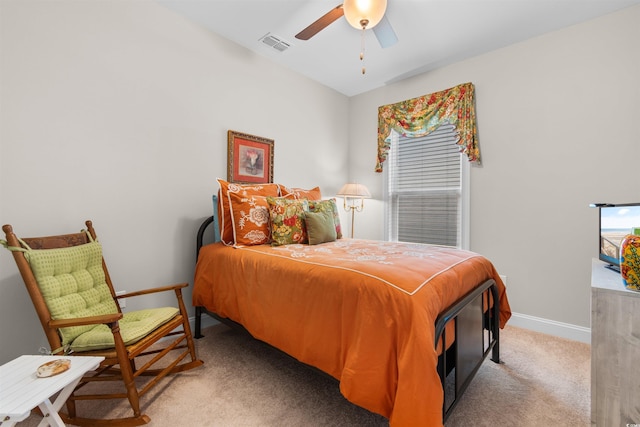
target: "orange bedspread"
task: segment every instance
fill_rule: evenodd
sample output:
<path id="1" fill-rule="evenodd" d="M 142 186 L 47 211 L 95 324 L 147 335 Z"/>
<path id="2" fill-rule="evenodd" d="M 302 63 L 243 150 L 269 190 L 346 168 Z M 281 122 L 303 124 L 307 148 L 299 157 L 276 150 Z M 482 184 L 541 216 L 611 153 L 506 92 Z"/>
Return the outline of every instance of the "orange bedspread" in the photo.
<path id="1" fill-rule="evenodd" d="M 342 394 L 351 402 L 389 418 L 391 426 L 442 426 L 443 393 L 437 370 L 437 354 L 434 348 L 435 320 L 438 314 L 476 286 L 493 277 L 498 285 L 500 298 L 500 327 L 504 326 L 511 314 L 504 287 L 493 265 L 485 258 L 475 253 L 437 246 L 349 239 L 341 239 L 334 242 L 317 245 L 258 246 L 233 248 L 217 243 L 202 247 L 196 269 L 192 303 L 242 324 L 255 338 L 265 341 L 303 362 L 316 367 L 338 379 Z"/>

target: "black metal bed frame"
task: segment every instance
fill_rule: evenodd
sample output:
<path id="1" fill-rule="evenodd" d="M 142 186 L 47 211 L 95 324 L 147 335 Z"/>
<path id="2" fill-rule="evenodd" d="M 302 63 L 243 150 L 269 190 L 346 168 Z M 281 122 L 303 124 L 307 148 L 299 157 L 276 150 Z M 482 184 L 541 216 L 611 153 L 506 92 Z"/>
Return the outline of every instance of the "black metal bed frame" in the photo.
<path id="1" fill-rule="evenodd" d="M 441 313 L 435 321 L 435 347 L 441 342 L 446 344 L 447 324 L 455 319 L 455 330 L 453 342 L 446 351 L 442 351 L 438 359 L 438 371 L 444 392 L 443 415 L 443 422 L 446 421 L 483 362 L 490 353 L 492 362 L 499 363 L 499 297 L 497 285 L 493 279 L 489 279 L 461 298 Z M 202 333 L 202 314 L 206 314 L 229 326 L 246 330 L 242 325 L 229 319 L 221 317 L 201 306 L 195 306 L 195 326 L 194 337 L 198 339 L 204 337 Z M 197 256 L 203 244 L 205 231 L 214 221 L 213 215 L 205 219 L 197 232 L 196 247 Z"/>

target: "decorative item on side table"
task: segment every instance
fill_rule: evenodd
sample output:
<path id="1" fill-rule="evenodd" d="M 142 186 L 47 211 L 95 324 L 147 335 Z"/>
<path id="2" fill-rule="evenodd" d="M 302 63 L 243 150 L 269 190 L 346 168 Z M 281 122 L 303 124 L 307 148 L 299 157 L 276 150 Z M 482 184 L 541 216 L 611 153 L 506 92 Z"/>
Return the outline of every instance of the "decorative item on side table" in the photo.
<path id="1" fill-rule="evenodd" d="M 620 250 L 620 270 L 623 282 L 626 288 L 635 291 L 640 291 L 640 234 L 640 227 L 633 230 L 635 234 L 629 234 L 622 240 Z"/>
<path id="2" fill-rule="evenodd" d="M 274 140 L 229 130 L 228 133 L 228 166 L 227 181 L 237 183 L 273 183 L 273 176 Z"/>
<path id="3" fill-rule="evenodd" d="M 353 183 L 346 183 L 340 190 L 336 196 L 344 198 L 344 208 L 347 212 L 351 210 L 351 239 L 354 235 L 354 216 L 355 210 L 359 212 L 363 210 L 364 204 L 363 199 L 372 197 L 367 187 L 361 184 Z"/>

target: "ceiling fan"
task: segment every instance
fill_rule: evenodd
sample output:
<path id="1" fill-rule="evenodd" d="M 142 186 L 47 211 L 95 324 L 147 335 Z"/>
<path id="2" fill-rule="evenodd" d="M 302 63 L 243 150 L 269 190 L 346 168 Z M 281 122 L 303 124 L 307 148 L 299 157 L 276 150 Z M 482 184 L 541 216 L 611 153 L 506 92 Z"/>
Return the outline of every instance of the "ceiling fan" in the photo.
<path id="1" fill-rule="evenodd" d="M 344 3 L 337 6 L 305 28 L 295 36 L 299 40 L 308 40 L 319 32 L 344 15 L 348 22 L 355 28 L 364 30 L 372 28 L 381 46 L 385 48 L 392 46 L 398 41 L 397 37 L 390 23 L 385 14 L 386 10 L 387 0 L 345 0 Z"/>

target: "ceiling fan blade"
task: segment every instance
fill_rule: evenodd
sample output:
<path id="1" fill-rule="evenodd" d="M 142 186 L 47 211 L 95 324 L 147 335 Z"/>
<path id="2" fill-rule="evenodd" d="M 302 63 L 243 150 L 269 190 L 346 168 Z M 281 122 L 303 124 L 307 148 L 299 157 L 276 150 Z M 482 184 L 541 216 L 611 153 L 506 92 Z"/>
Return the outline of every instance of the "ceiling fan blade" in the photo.
<path id="1" fill-rule="evenodd" d="M 295 36 L 298 39 L 303 40 L 307 40 L 309 39 L 329 25 L 339 18 L 343 16 L 344 12 L 343 10 L 342 3 L 321 17 L 303 30 Z"/>
<path id="2" fill-rule="evenodd" d="M 392 46 L 397 43 L 398 39 L 385 13 L 382 19 L 373 29 L 374 32 L 382 48 L 386 48 Z"/>

